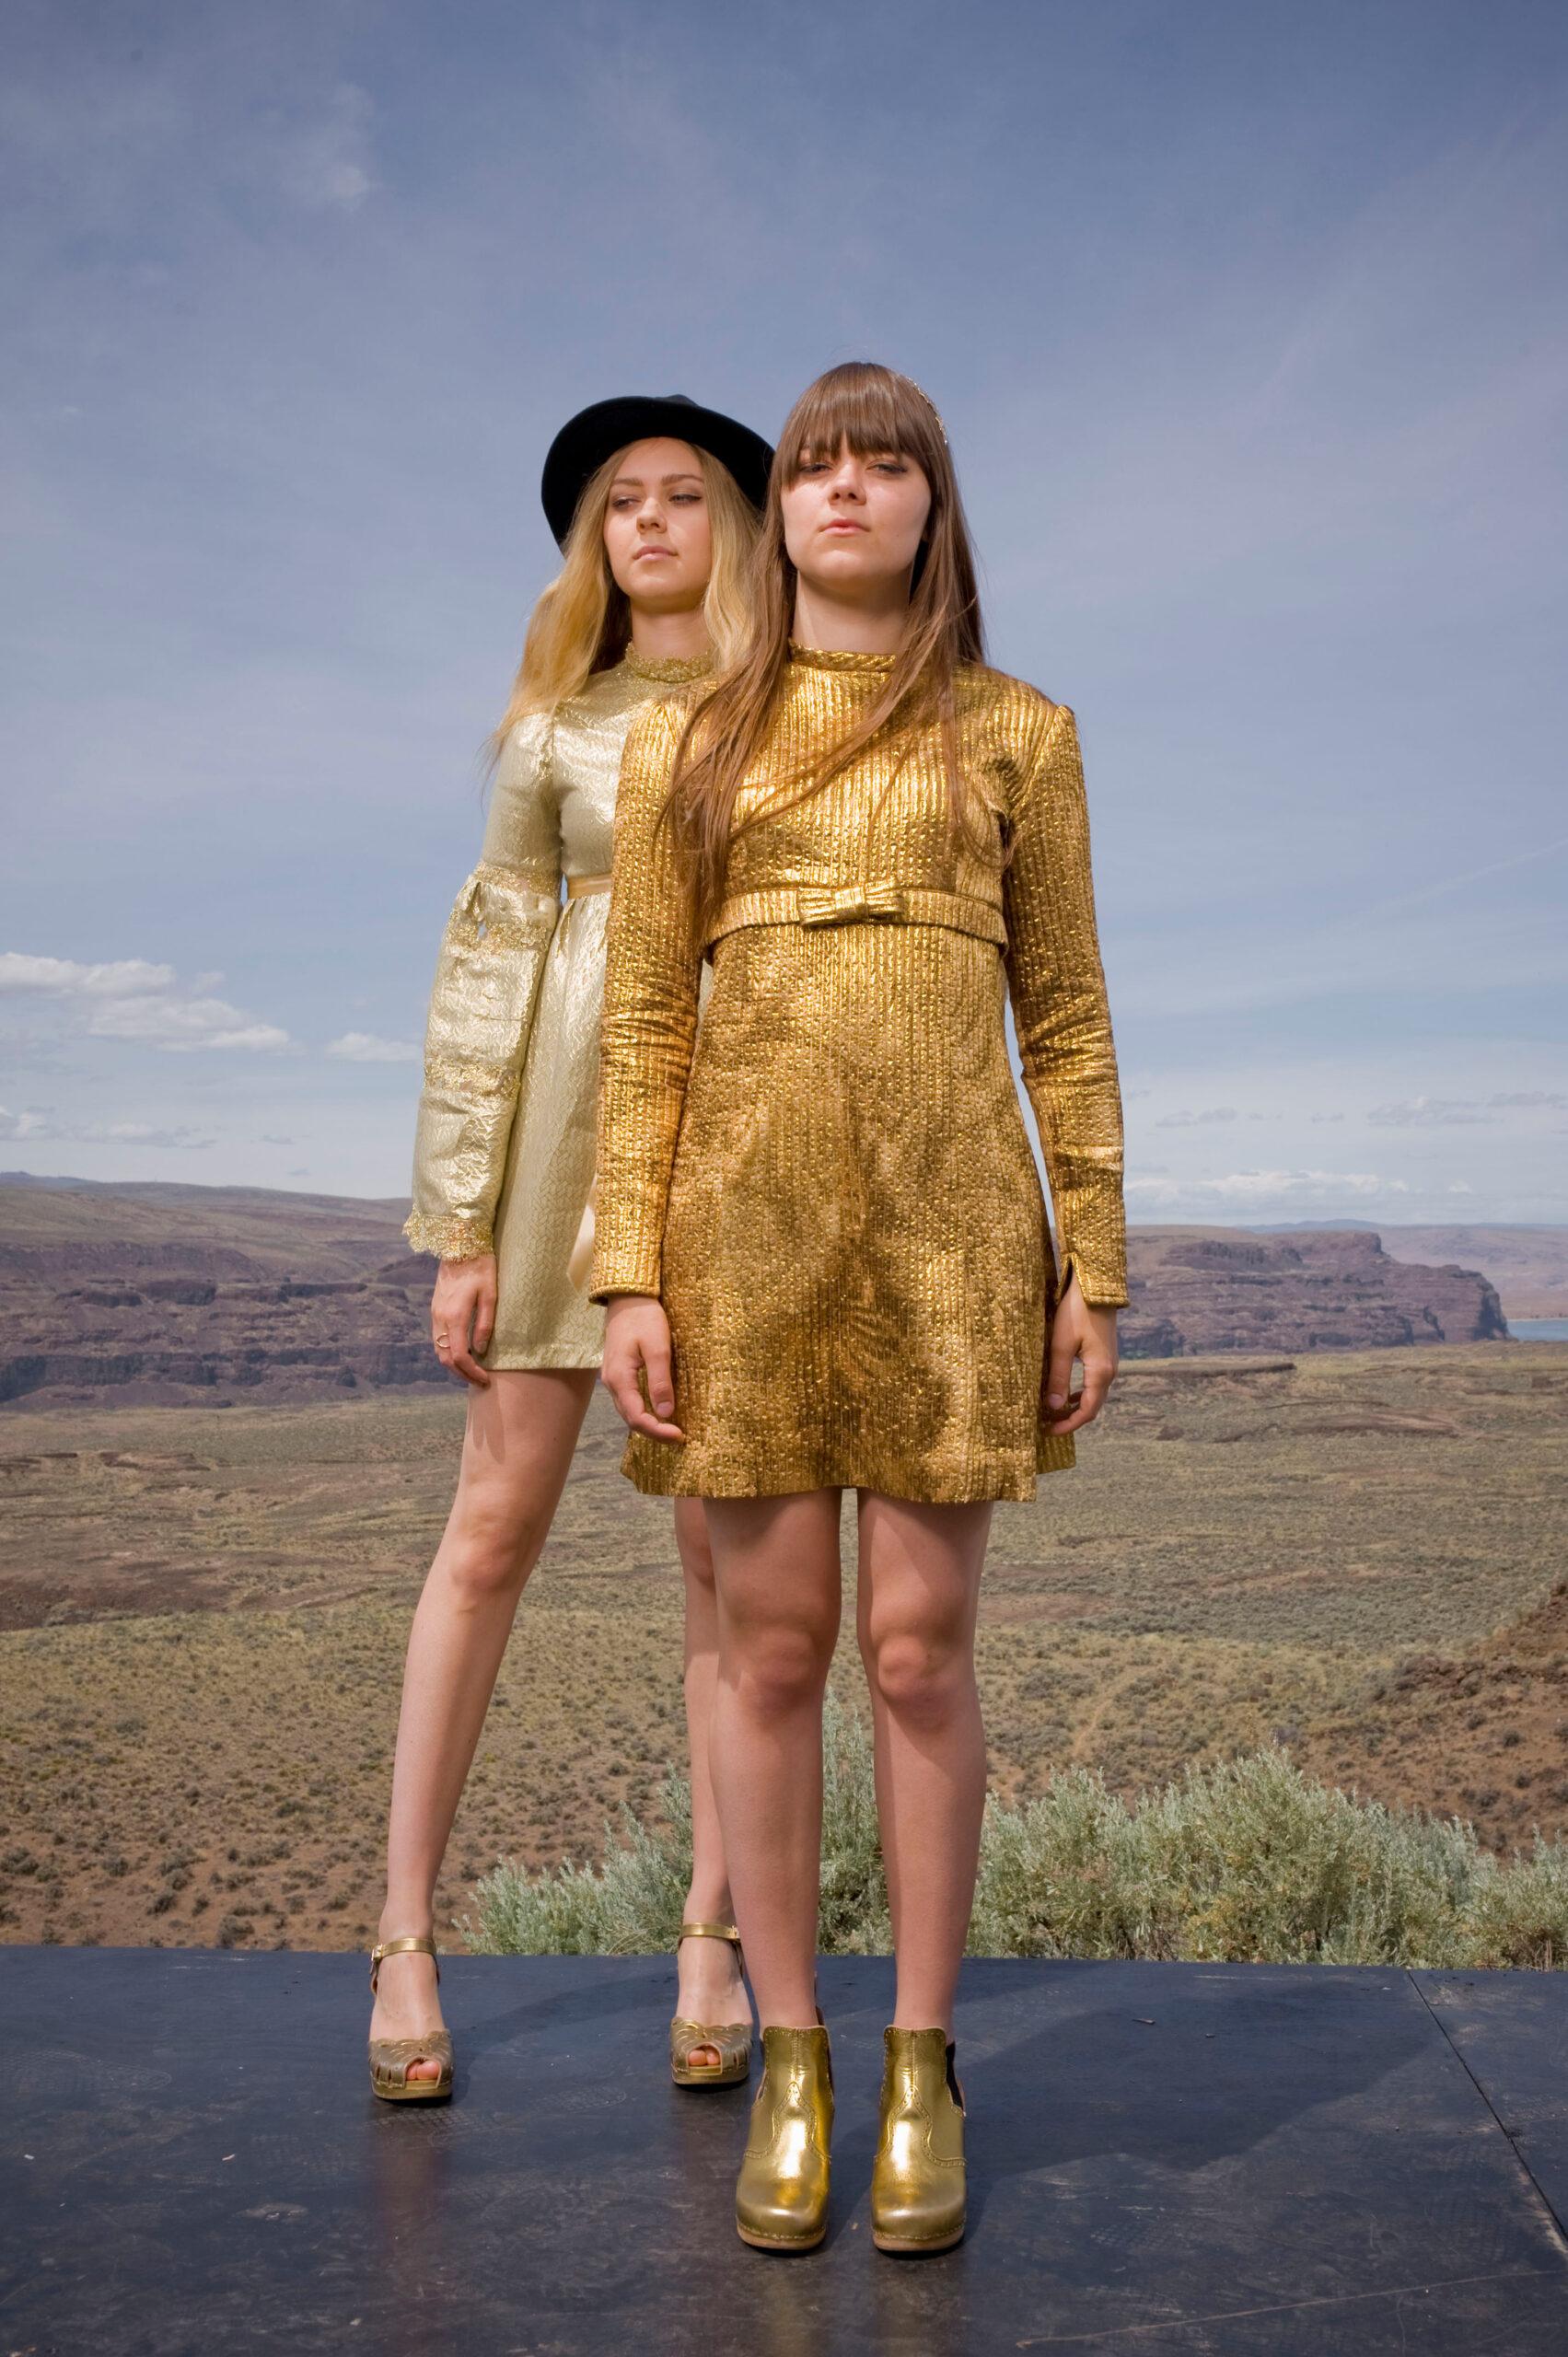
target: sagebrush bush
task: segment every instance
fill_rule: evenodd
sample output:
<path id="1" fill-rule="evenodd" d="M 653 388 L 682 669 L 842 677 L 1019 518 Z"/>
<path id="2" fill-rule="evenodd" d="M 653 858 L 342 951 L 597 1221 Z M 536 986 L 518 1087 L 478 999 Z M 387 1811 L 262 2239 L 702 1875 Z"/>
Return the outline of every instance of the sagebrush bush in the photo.
<path id="1" fill-rule="evenodd" d="M 681 1918 L 691 1856 L 690 1788 L 673 1770 L 664 1777 L 660 1797 L 667 1826 L 656 1831 L 644 1827 L 623 1803 L 618 1829 L 607 1822 L 605 1859 L 600 1868 L 569 1863 L 531 1876 L 513 1862 L 504 1861 L 474 1887 L 475 1920 L 463 1919 L 459 1927 L 470 1948 L 484 1954 L 645 1954 L 673 1946 Z"/>
<path id="2" fill-rule="evenodd" d="M 1568 1962 L 1568 1844 L 1537 1840 L 1533 1854 L 1504 1862 L 1482 1848 L 1469 1825 L 1362 1801 L 1305 1777 L 1283 1749 L 1270 1748 L 1221 1765 L 1189 1769 L 1179 1781 L 1126 1804 L 1090 1770 L 1062 1771 L 1040 1798 L 1016 1808 L 988 1802 L 970 1949 L 976 1955 L 1546 1968 Z M 674 1945 L 690 1862 L 690 1794 L 685 1781 L 671 1771 L 661 1788 L 665 1826 L 652 1831 L 624 1808 L 598 1867 L 570 1864 L 532 1875 L 505 1861 L 474 1887 L 475 1916 L 461 1925 L 470 1948 L 487 1953 L 653 1953 Z M 863 1721 L 830 1698 L 825 1718 L 825 1789 L 819 1947 L 826 1953 L 885 1953 L 890 1944 L 887 1895 L 877 1829 L 870 1740 Z"/>

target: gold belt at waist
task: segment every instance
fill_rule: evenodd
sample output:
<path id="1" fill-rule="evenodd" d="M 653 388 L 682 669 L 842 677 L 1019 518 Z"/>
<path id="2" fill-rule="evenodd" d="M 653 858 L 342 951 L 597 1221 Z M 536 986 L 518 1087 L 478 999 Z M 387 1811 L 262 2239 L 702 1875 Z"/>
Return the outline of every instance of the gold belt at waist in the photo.
<path id="1" fill-rule="evenodd" d="M 587 894 L 607 892 L 610 889 L 612 878 L 610 873 L 600 875 L 569 876 L 565 878 L 567 899 L 574 899 Z"/>
<path id="2" fill-rule="evenodd" d="M 942 888 L 874 881 L 837 886 L 784 886 L 734 896 L 724 902 L 707 929 L 708 943 L 744 926 L 797 923 L 808 927 L 867 921 L 885 921 L 947 927 L 1006 946 L 1007 934 L 1001 908 L 977 896 Z"/>

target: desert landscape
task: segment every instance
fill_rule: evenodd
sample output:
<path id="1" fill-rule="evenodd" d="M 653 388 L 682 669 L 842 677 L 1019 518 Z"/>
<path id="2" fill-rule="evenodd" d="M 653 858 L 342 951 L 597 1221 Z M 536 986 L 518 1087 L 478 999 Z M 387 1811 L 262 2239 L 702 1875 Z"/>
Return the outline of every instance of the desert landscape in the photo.
<path id="1" fill-rule="evenodd" d="M 406 1622 L 452 1487 L 463 1402 L 401 1354 L 422 1305 L 423 1271 L 393 1260 L 399 1206 L 114 1202 L 93 1234 L 81 1203 L 21 1197 L 29 1214 L 7 1222 L 6 1284 L 75 1294 L 82 1309 L 75 1376 L 15 1396 L 0 1421 L 0 1938 L 7 1940 L 349 1946 L 366 1940 L 377 1901 L 387 1784 Z M 1181 1350 L 1131 1358 L 1074 1473 L 1043 1480 L 1037 1502 L 998 1508 L 982 1608 L 981 1655 L 994 1783 L 1006 1798 L 1036 1793 L 1054 1767 L 1096 1764 L 1128 1794 L 1178 1774 L 1184 1764 L 1285 1744 L 1309 1772 L 1369 1795 L 1469 1817 L 1500 1851 L 1568 1828 L 1568 1532 L 1562 1452 L 1568 1349 L 1504 1340 L 1407 1342 L 1402 1347 Z M 621 1428 L 598 1394 L 556 1529 L 528 1594 L 459 1821 L 442 1896 L 442 1932 L 454 1937 L 476 1877 L 505 1855 L 531 1864 L 597 1854 L 620 1805 L 655 1812 L 664 1769 L 681 1753 L 679 1592 L 667 1505 L 640 1498 L 620 1475 Z M 1199 1275 L 1218 1272 L 1203 1318 L 1234 1323 L 1272 1289 L 1288 1325 L 1316 1284 L 1319 1327 L 1354 1315 L 1493 1317 L 1496 1289 L 1418 1269 L 1403 1312 L 1376 1241 L 1142 1231 L 1142 1316 L 1201 1325 Z M 191 1318 L 186 1357 L 200 1361 L 203 1315 L 234 1285 L 250 1340 L 204 1336 L 222 1366 L 256 1376 L 125 1373 L 115 1321 L 170 1307 Z M 337 1356 L 294 1357 L 296 1305 L 331 1332 Z M 851 1699 L 859 1680 L 851 1643 L 834 1677 Z M 395 1295 L 403 1333 L 371 1330 Z"/>

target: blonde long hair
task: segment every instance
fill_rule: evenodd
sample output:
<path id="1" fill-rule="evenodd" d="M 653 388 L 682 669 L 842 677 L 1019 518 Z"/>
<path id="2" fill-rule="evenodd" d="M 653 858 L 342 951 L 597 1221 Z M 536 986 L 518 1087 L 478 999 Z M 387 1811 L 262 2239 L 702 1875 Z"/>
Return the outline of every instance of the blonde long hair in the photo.
<path id="1" fill-rule="evenodd" d="M 633 445 L 629 444 L 602 462 L 583 489 L 566 540 L 561 571 L 540 595 L 529 619 L 521 660 L 505 713 L 486 748 L 494 763 L 514 726 L 528 714 L 552 712 L 562 702 L 580 692 L 592 675 L 618 662 L 631 636 L 631 604 L 611 575 L 602 532 L 611 486 Z M 739 656 L 749 632 L 749 561 L 760 526 L 756 512 L 723 463 L 698 447 L 696 453 L 709 510 L 714 560 L 702 610 L 716 668 L 723 668 Z"/>
<path id="2" fill-rule="evenodd" d="M 933 493 L 925 540 L 916 562 L 906 632 L 883 691 L 868 713 L 800 777 L 776 777 L 763 815 L 772 816 L 840 774 L 885 727 L 905 736 L 934 722 L 940 730 L 953 825 L 978 841 L 977 795 L 963 778 L 954 679 L 959 666 L 984 662 L 983 637 L 972 551 L 945 430 L 930 400 L 911 379 L 877 363 L 851 361 L 825 372 L 798 399 L 779 435 L 752 566 L 752 623 L 745 650 L 694 708 L 681 737 L 665 813 L 692 866 L 699 911 L 706 919 L 718 902 L 741 781 L 766 741 L 786 668 L 798 577 L 785 545 L 781 497 L 810 457 L 835 458 L 842 444 L 862 459 L 894 450 L 916 461 Z"/>

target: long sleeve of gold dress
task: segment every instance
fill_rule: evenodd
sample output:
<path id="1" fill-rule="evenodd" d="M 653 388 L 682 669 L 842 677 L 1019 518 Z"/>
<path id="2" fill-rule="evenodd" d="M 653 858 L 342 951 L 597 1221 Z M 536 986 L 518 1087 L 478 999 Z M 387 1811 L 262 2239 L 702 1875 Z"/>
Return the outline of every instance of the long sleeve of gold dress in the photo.
<path id="1" fill-rule="evenodd" d="M 658 1294 L 671 1323 L 679 1445 L 630 1435 L 622 1467 L 645 1492 L 739 1497 L 848 1485 L 931 1503 L 1033 1496 L 1037 1473 L 1074 1463 L 1074 1439 L 1045 1429 L 1041 1400 L 1051 1319 L 1061 1287 L 1041 1187 L 1005 1042 L 1009 995 L 1054 1202 L 1062 1256 L 1091 1305 L 1126 1302 L 1121 1099 L 1095 918 L 1082 772 L 1074 715 L 1019 681 L 977 667 L 958 679 L 962 756 L 988 812 L 981 843 L 954 842 L 938 731 L 874 744 L 827 785 L 784 807 L 769 784 L 842 737 L 880 691 L 892 657 L 793 649 L 770 742 L 740 789 L 723 906 L 699 929 L 685 866 L 658 819 L 672 772 L 677 721 L 656 706 L 630 733 L 618 800 L 601 1039 L 598 1226 L 589 1292 Z M 698 1029 L 698 976 L 706 951 L 713 986 Z"/>
<path id="2" fill-rule="evenodd" d="M 610 876 L 617 787 L 625 737 L 639 712 L 707 669 L 707 664 L 648 661 L 630 652 L 549 716 L 528 715 L 510 733 L 498 766 L 480 860 L 458 896 L 442 939 L 429 1009 L 414 1155 L 412 1212 L 404 1230 L 413 1248 L 453 1259 L 495 1251 L 498 1303 L 488 1367 L 598 1366 L 602 1353 L 603 1312 L 570 1277 L 569 1261 L 593 1178 L 599 1025 L 608 892 L 573 888 Z"/>

